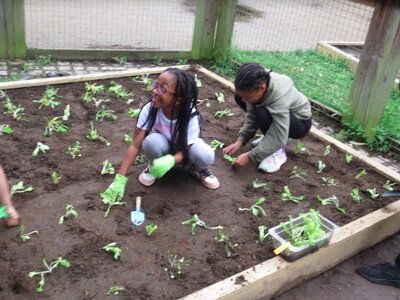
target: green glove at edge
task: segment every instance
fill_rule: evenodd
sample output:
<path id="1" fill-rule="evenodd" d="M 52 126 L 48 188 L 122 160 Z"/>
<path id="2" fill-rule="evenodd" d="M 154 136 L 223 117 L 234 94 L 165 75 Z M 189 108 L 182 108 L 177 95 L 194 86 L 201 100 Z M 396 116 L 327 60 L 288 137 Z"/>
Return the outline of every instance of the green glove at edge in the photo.
<path id="1" fill-rule="evenodd" d="M 127 185 L 128 178 L 122 175 L 118 174 L 116 174 L 114 180 L 104 193 L 100 193 L 100 195 L 103 199 L 107 199 L 113 201 L 117 200 L 118 201 L 122 199 L 124 195 L 125 189 L 126 183 Z"/>
<path id="2" fill-rule="evenodd" d="M 164 156 L 163 156 L 153 160 L 152 164 L 150 167 L 150 174 L 156 178 L 160 178 L 164 176 L 175 164 L 175 160 L 173 155 L 169 154 Z"/>
<path id="3" fill-rule="evenodd" d="M 4 205 L 0 205 L 0 218 L 8 218 L 9 214 L 8 216 L 7 207 Z"/>

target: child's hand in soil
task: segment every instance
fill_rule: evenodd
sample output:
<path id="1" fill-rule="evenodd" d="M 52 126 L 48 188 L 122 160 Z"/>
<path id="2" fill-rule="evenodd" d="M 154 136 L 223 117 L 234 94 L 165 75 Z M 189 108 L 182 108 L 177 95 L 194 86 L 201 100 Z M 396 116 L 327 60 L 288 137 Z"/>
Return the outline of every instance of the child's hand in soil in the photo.
<path id="1" fill-rule="evenodd" d="M 224 154 L 227 154 L 231 156 L 237 153 L 239 149 L 240 149 L 242 145 L 242 141 L 238 140 L 236 142 L 224 148 L 223 151 Z"/>
<path id="2" fill-rule="evenodd" d="M 233 162 L 232 167 L 234 168 L 243 167 L 250 163 L 251 161 L 249 153 L 249 151 L 238 156 Z"/>
<path id="3" fill-rule="evenodd" d="M 152 164 L 150 168 L 150 173 L 156 178 L 160 178 L 164 176 L 175 164 L 175 159 L 173 155 L 169 154 L 153 160 Z"/>
<path id="4" fill-rule="evenodd" d="M 113 182 L 108 188 L 106 191 L 99 195 L 103 198 L 120 201 L 124 196 L 125 188 L 128 178 L 124 176 L 119 174 L 116 174 L 116 175 Z"/>
<path id="5" fill-rule="evenodd" d="M 19 221 L 20 218 L 18 213 L 14 207 L 15 206 L 9 205 L 7 208 L 8 217 L 5 221 L 6 226 L 13 227 L 18 225 Z"/>

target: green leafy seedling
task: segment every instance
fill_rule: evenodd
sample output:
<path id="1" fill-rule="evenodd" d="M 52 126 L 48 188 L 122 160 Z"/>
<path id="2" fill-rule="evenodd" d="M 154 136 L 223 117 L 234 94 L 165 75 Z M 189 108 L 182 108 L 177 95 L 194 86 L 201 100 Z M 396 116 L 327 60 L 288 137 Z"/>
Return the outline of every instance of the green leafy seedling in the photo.
<path id="1" fill-rule="evenodd" d="M 93 122 L 90 122 L 91 127 L 90 127 L 86 136 L 87 139 L 91 141 L 98 141 L 102 142 L 106 144 L 106 146 L 110 146 L 111 144 L 108 140 L 103 137 L 99 135 L 98 130 L 94 127 Z"/>
<path id="2" fill-rule="evenodd" d="M 345 156 L 345 160 L 347 164 L 350 164 L 353 160 L 353 155 L 352 155 L 348 153 L 346 153 Z"/>
<path id="3" fill-rule="evenodd" d="M 224 153 L 223 158 L 229 162 L 231 164 L 233 164 L 235 160 L 235 158 L 227 154 L 225 154 Z"/>
<path id="4" fill-rule="evenodd" d="M 330 197 L 326 198 L 323 198 L 318 195 L 316 197 L 319 202 L 323 205 L 334 205 L 337 210 L 343 214 L 347 213 L 346 212 L 345 208 L 341 208 L 340 205 L 338 198 L 334 195 Z"/>
<path id="5" fill-rule="evenodd" d="M 359 190 L 356 186 L 356 188 L 353 188 L 350 194 L 351 198 L 358 204 L 360 204 L 362 200 L 361 196 L 360 195 Z"/>
<path id="6" fill-rule="evenodd" d="M 216 139 L 213 139 L 210 143 L 211 148 L 215 150 L 218 148 L 222 148 L 224 145 L 224 143 Z"/>
<path id="7" fill-rule="evenodd" d="M 115 81 L 111 81 L 111 85 L 108 90 L 109 93 L 114 94 L 118 97 L 123 99 L 127 101 L 127 104 L 129 104 L 133 102 L 134 100 L 134 94 L 127 91 L 122 85 L 118 84 Z"/>
<path id="8" fill-rule="evenodd" d="M 263 188 L 263 189 L 268 190 L 269 188 L 268 189 L 267 183 L 263 182 L 261 182 L 257 177 L 256 179 L 252 181 L 252 186 L 254 189 L 258 189 Z"/>
<path id="9" fill-rule="evenodd" d="M 64 224 L 64 221 L 67 219 L 71 218 L 75 218 L 79 216 L 79 213 L 74 209 L 73 205 L 69 204 L 66 204 L 65 207 L 65 214 L 61 216 L 58 223 L 60 224 Z"/>
<path id="10" fill-rule="evenodd" d="M 265 211 L 261 206 L 261 205 L 265 204 L 266 200 L 264 197 L 261 197 L 252 205 L 248 208 L 239 208 L 239 211 L 249 211 L 253 214 L 252 215 L 256 217 L 261 216 L 266 216 L 266 212 Z"/>
<path id="11" fill-rule="evenodd" d="M 85 147 L 81 145 L 80 141 L 74 141 L 76 142 L 72 145 L 69 145 L 66 153 L 69 154 L 74 160 L 77 156 L 78 157 L 82 156 L 81 151 L 81 150 Z"/>
<path id="12" fill-rule="evenodd" d="M 35 149 L 32 154 L 33 157 L 35 157 L 39 155 L 39 153 L 44 153 L 42 154 L 46 153 L 49 149 L 50 151 L 50 147 L 40 142 L 37 142 L 36 148 Z"/>
<path id="13" fill-rule="evenodd" d="M 140 111 L 139 107 L 138 109 L 129 108 L 128 113 L 127 111 L 128 116 L 135 119 L 139 116 Z"/>
<path id="14" fill-rule="evenodd" d="M 215 241 L 219 243 L 223 243 L 225 248 L 226 255 L 229 259 L 230 256 L 231 258 L 235 248 L 236 247 L 238 246 L 238 244 L 234 244 L 231 242 L 229 237 L 225 235 L 224 231 L 223 233 L 223 228 L 219 230 L 217 236 L 214 237 Z"/>
<path id="15" fill-rule="evenodd" d="M 112 164 L 112 163 L 107 160 L 106 160 L 101 163 L 102 166 L 101 175 L 111 174 L 109 175 L 115 174 L 115 169 Z"/>
<path id="16" fill-rule="evenodd" d="M 259 236 L 258 234 L 258 239 L 257 243 L 259 244 L 262 244 L 266 237 L 269 236 L 269 233 L 267 233 L 267 227 L 263 225 L 259 225 L 261 226 L 258 226 Z"/>
<path id="17" fill-rule="evenodd" d="M 168 267 L 164 269 L 167 272 L 169 272 L 170 279 L 174 279 L 180 276 L 184 273 L 183 270 L 184 267 L 189 266 L 191 262 L 189 258 L 183 257 L 185 256 L 179 257 L 178 255 L 174 254 L 170 251 L 167 251 L 167 259 Z"/>
<path id="18" fill-rule="evenodd" d="M 301 153 L 301 152 L 305 151 L 304 143 L 300 142 L 297 142 L 294 149 L 294 153 L 297 154 Z"/>
<path id="19" fill-rule="evenodd" d="M 195 82 L 197 87 L 200 88 L 202 87 L 202 83 L 200 79 L 198 77 L 196 73 L 194 76 Z"/>
<path id="20" fill-rule="evenodd" d="M 188 63 L 188 60 L 186 59 L 180 58 L 179 60 L 178 58 L 177 64 L 180 65 L 184 65 Z"/>
<path id="21" fill-rule="evenodd" d="M 6 111 L 2 113 L 6 115 L 11 115 L 15 120 L 19 120 L 23 119 L 25 108 L 24 108 L 20 105 L 16 106 L 12 103 L 11 99 L 7 98 L 4 102 L 3 100 L 4 106 L 6 109 Z"/>
<path id="22" fill-rule="evenodd" d="M 20 238 L 22 242 L 26 242 L 30 240 L 31 236 L 35 234 L 38 235 L 40 231 L 36 230 L 29 232 L 26 233 L 25 230 L 25 226 L 23 225 L 21 225 L 19 229 L 19 238 Z"/>
<path id="23" fill-rule="evenodd" d="M 25 186 L 23 181 L 21 181 L 11 187 L 10 192 L 10 197 L 11 197 L 15 194 L 19 193 L 23 193 L 32 191 L 35 189 L 31 186 Z"/>
<path id="24" fill-rule="evenodd" d="M 225 101 L 225 97 L 223 93 L 221 92 L 216 92 L 215 94 L 216 98 L 219 103 L 224 103 Z"/>
<path id="25" fill-rule="evenodd" d="M 0 127 L 0 136 L 4 134 L 9 135 L 11 135 L 13 133 L 13 129 L 7 124 L 1 124 Z"/>
<path id="26" fill-rule="evenodd" d="M 206 229 L 217 230 L 223 228 L 223 227 L 219 225 L 214 227 L 207 226 L 205 222 L 200 219 L 197 214 L 195 214 L 189 219 L 181 222 L 182 225 L 190 225 L 191 227 L 190 233 L 193 235 L 197 234 L 196 233 L 196 227 L 198 226 Z"/>
<path id="27" fill-rule="evenodd" d="M 304 171 L 299 169 L 297 166 L 294 166 L 293 170 L 291 171 L 289 179 L 293 179 L 296 178 L 300 179 L 304 181 L 306 181 L 307 174 L 308 173 Z"/>
<path id="28" fill-rule="evenodd" d="M 323 185 L 332 186 L 337 186 L 338 184 L 337 180 L 335 178 L 329 177 L 322 177 L 321 180 L 322 178 Z"/>
<path id="29" fill-rule="evenodd" d="M 51 174 L 51 177 L 53 184 L 58 184 L 60 181 L 62 177 L 57 171 L 53 171 Z"/>
<path id="30" fill-rule="evenodd" d="M 317 169 L 317 173 L 321 173 L 326 167 L 326 165 L 323 161 L 319 160 L 317 164 L 318 164 L 317 167 L 318 171 Z"/>
<path id="31" fill-rule="evenodd" d="M 355 177 L 356 180 L 360 179 L 360 178 L 365 176 L 367 175 L 367 171 L 365 170 L 361 170 Z"/>
<path id="32" fill-rule="evenodd" d="M 120 200 L 115 197 L 114 198 L 110 198 L 106 195 L 103 193 L 100 194 L 101 198 L 102 196 L 102 201 L 105 205 L 109 205 L 108 206 L 104 214 L 104 218 L 105 218 L 109 215 L 110 211 L 113 206 L 118 206 L 126 204 L 126 203 Z"/>
<path id="33" fill-rule="evenodd" d="M 235 115 L 232 111 L 231 109 L 227 108 L 223 110 L 220 110 L 214 113 L 214 117 L 219 118 L 226 117 L 230 117 Z"/>
<path id="34" fill-rule="evenodd" d="M 113 114 L 116 112 L 113 110 L 108 109 L 104 106 L 106 105 L 102 105 L 100 110 L 96 113 L 95 119 L 97 122 L 101 122 L 105 119 L 109 119 L 110 120 L 115 121 L 118 119 L 117 115 Z"/>
<path id="35" fill-rule="evenodd" d="M 55 87 L 48 86 L 40 99 L 36 100 L 33 100 L 34 103 L 38 103 L 40 104 L 38 109 L 41 109 L 43 106 L 48 107 L 54 108 L 60 105 L 61 103 L 56 99 L 59 97 L 58 94 L 58 89 L 54 88 Z"/>
<path id="36" fill-rule="evenodd" d="M 69 268 L 70 266 L 70 262 L 62 257 L 59 257 L 58 259 L 50 263 L 50 266 L 47 262 L 46 259 L 43 259 L 43 263 L 47 270 L 43 271 L 34 271 L 30 272 L 28 276 L 32 278 L 37 275 L 40 275 L 40 279 L 38 287 L 36 288 L 36 292 L 40 293 L 44 291 L 45 279 L 44 275 L 52 273 L 54 269 L 60 265 L 61 266 L 65 268 Z"/>
<path id="37" fill-rule="evenodd" d="M 375 199 L 379 197 L 379 193 L 378 195 L 377 190 L 376 188 L 372 188 L 370 189 L 366 189 L 372 199 Z"/>
<path id="38" fill-rule="evenodd" d="M 331 148 L 331 145 L 326 145 L 324 149 L 323 157 L 324 155 L 324 157 L 330 154 L 331 150 L 330 152 Z"/>
<path id="39" fill-rule="evenodd" d="M 120 247 L 118 246 L 116 242 L 113 242 L 101 248 L 108 252 L 112 253 L 115 260 L 119 259 L 122 251 Z"/>
<path id="40" fill-rule="evenodd" d="M 389 180 L 387 180 L 383 186 L 383 188 L 387 189 L 386 190 L 392 191 L 395 189 L 393 188 L 396 184 L 397 183 L 393 183 Z"/>
<path id="41" fill-rule="evenodd" d="M 146 236 L 149 237 L 158 229 L 158 226 L 155 224 L 148 224 L 150 225 L 146 225 L 145 229 L 146 233 Z"/>
<path id="42" fill-rule="evenodd" d="M 124 138 L 125 144 L 126 142 L 129 146 L 133 141 L 133 137 L 132 136 L 128 134 L 124 134 Z"/>
<path id="43" fill-rule="evenodd" d="M 95 83 L 92 84 L 88 82 L 85 82 L 85 93 L 83 96 L 83 101 L 88 104 L 89 103 L 90 103 L 96 99 L 95 96 L 98 94 L 103 92 L 104 90 L 104 85 L 98 85 Z"/>
<path id="44" fill-rule="evenodd" d="M 126 288 L 123 286 L 112 286 L 110 287 L 109 288 L 109 289 L 107 293 L 107 295 L 114 295 L 112 296 L 118 295 L 126 291 Z"/>
<path id="45" fill-rule="evenodd" d="M 305 199 L 305 195 L 297 196 L 292 195 L 292 194 L 288 186 L 284 186 L 283 191 L 281 195 L 283 201 L 291 201 L 297 203 L 304 200 Z"/>

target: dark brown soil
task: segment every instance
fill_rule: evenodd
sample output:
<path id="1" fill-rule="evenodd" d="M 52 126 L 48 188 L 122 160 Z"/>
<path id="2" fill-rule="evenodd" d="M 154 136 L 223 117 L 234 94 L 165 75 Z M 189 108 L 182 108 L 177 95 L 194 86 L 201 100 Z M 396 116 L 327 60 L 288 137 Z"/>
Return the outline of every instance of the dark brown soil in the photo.
<path id="1" fill-rule="evenodd" d="M 105 91 L 101 98 L 110 98 L 109 108 L 115 110 L 119 120 L 98 123 L 94 121 L 97 108 L 83 103 L 84 83 L 56 85 L 63 105 L 53 109 L 45 108 L 38 110 L 38 105 L 31 101 L 41 97 L 46 87 L 6 90 L 7 94 L 14 104 L 24 106 L 27 120 L 15 121 L 8 115 L 0 114 L 0 124 L 9 124 L 14 130 L 14 134 L 0 136 L 1 144 L 0 159 L 11 185 L 21 181 L 34 187 L 34 192 L 15 195 L 13 200 L 22 217 L 21 223 L 30 231 L 37 229 L 41 234 L 22 244 L 18 236 L 18 228 L 8 229 L 1 227 L 0 299 L 32 299 L 37 296 L 35 289 L 39 279 L 27 277 L 29 272 L 43 270 L 42 260 L 52 261 L 61 256 L 72 262 L 70 269 L 58 268 L 47 277 L 43 297 L 50 299 L 105 299 L 109 287 L 119 285 L 127 289 L 118 299 L 174 299 L 184 296 L 268 259 L 273 256 L 271 240 L 257 245 L 258 226 L 263 224 L 269 228 L 285 221 L 290 214 L 295 216 L 312 208 L 319 209 L 322 214 L 340 226 L 388 204 L 390 199 L 371 199 L 365 189 L 376 187 L 378 192 L 382 194 L 386 179 L 369 168 L 363 162 L 355 160 L 350 164 L 345 163 L 344 154 L 333 148 L 328 156 L 323 156 L 325 145 L 311 136 L 302 140 L 306 150 L 299 154 L 295 154 L 296 141 L 291 141 L 287 147 L 288 161 L 277 174 L 259 173 L 254 166 L 234 172 L 218 149 L 213 170 L 220 180 L 222 186 L 216 191 L 208 190 L 181 169 L 176 168 L 149 188 L 143 187 L 136 179 L 147 163 L 142 163 L 131 168 L 125 199 L 126 205 L 113 208 L 108 218 L 103 217 L 105 207 L 98 194 L 105 190 L 114 178 L 100 175 L 101 163 L 108 158 L 118 169 L 127 146 L 123 139 L 125 133 L 133 134 L 135 121 L 127 116 L 128 104 Z M 217 82 L 200 75 L 203 86 L 200 90 L 200 100 L 208 99 L 212 106 L 207 108 L 204 101 L 199 107 L 203 117 L 203 136 L 208 143 L 215 138 L 227 144 L 234 141 L 243 119 L 243 112 L 234 105 L 233 94 Z M 233 257 L 227 258 L 222 244 L 213 241 L 217 231 L 200 229 L 195 236 L 190 235 L 188 227 L 180 223 L 196 214 L 210 226 L 223 225 L 225 234 L 237 245 Z M 66 104 L 71 104 L 71 116 L 68 122 L 72 129 L 67 133 L 54 133 L 49 138 L 42 135 L 47 119 L 62 115 Z M 184 268 L 184 275 L 172 280 L 166 271 L 168 251 L 191 260 L 191 264 Z M 150 98 L 142 83 L 133 83 L 132 78 L 123 78 L 116 81 L 135 93 L 135 101 L 130 107 L 138 107 Z M 131 224 L 129 214 L 133 209 L 136 196 L 142 196 L 146 222 L 137 228 Z M 266 218 L 255 218 L 250 213 L 238 211 L 238 207 L 250 207 L 259 197 L 266 197 Z M 316 200 L 316 194 L 325 197 L 336 195 L 347 212 L 344 216 L 331 206 L 322 206 Z M 100 134 L 112 143 L 108 148 L 104 143 L 88 141 L 85 137 L 91 121 L 95 122 Z M 294 195 L 305 195 L 307 200 L 297 203 L 281 201 L 281 191 L 287 184 Z M 58 222 L 68 202 L 81 214 L 76 218 L 67 220 L 62 226 Z M 112 242 L 117 242 L 122 248 L 121 259 L 117 260 L 100 248 Z M 78 139 L 83 145 L 82 156 L 73 159 L 65 152 Z M 50 147 L 50 152 L 32 158 L 32 152 L 39 140 Z M 232 108 L 235 117 L 216 119 L 212 114 L 227 107 Z M 289 178 L 295 166 L 308 173 L 305 181 Z M 359 187 L 363 200 L 361 204 L 356 204 L 349 195 L 353 187 Z M 160 229 L 150 238 L 145 235 L 145 224 L 156 223 Z M 333 177 L 339 182 L 337 187 L 322 185 L 322 177 Z M 53 185 L 50 175 L 55 169 L 63 177 L 58 185 Z M 268 183 L 268 189 L 254 189 L 251 184 L 256 179 Z M 224 92 L 225 104 L 219 104 L 215 99 L 215 92 Z M 320 174 L 316 172 L 318 160 L 324 161 L 327 168 Z M 369 174 L 356 181 L 355 175 L 365 169 Z M 99 81 L 107 90 L 111 81 Z M 237 284 L 243 282 L 247 278 L 237 278 Z"/>

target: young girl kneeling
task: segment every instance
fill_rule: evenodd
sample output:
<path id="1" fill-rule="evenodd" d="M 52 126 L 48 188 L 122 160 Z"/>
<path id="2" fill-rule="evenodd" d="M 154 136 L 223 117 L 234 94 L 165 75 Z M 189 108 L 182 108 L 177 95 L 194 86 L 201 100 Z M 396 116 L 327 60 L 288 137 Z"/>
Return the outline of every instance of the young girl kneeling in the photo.
<path id="1" fill-rule="evenodd" d="M 146 186 L 152 185 L 156 179 L 162 177 L 178 163 L 188 167 L 189 172 L 200 179 L 201 183 L 209 189 L 217 189 L 220 185 L 218 180 L 209 169 L 214 160 L 214 150 L 201 139 L 200 115 L 197 109 L 196 103 L 198 95 L 198 90 L 193 76 L 177 68 L 169 68 L 162 73 L 153 85 L 152 96 L 151 100 L 143 106 L 140 112 L 133 142 L 128 148 L 118 173 L 115 177 L 114 181 L 101 196 L 122 199 L 127 181 L 126 175 L 140 152 L 142 150 L 150 162 L 148 166 L 139 176 L 139 182 Z"/>
<path id="2" fill-rule="evenodd" d="M 255 134 L 259 128 L 264 136 L 252 143 L 255 147 L 250 151 L 240 155 L 235 159 L 233 167 L 242 167 L 246 165 L 251 161 L 255 163 L 259 163 L 258 170 L 269 173 L 277 172 L 287 159 L 284 148 L 290 139 L 298 139 L 304 137 L 310 130 L 312 123 L 312 116 L 310 103 L 306 96 L 296 89 L 292 81 L 289 77 L 271 71 L 267 71 L 257 63 L 246 63 L 240 67 L 236 75 L 234 84 L 236 93 L 235 100 L 240 107 L 246 111 L 244 123 L 239 132 L 239 136 L 237 141 L 223 149 L 224 154 L 232 155 L 238 152 L 242 145 L 246 144 Z"/>

